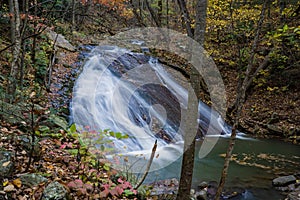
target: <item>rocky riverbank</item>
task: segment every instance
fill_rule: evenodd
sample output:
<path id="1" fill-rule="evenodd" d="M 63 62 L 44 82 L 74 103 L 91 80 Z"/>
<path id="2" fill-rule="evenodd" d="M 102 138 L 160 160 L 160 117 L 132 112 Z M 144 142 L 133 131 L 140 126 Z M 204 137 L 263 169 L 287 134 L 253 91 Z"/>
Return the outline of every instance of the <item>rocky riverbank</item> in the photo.
<path id="1" fill-rule="evenodd" d="M 282 176 L 273 179 L 272 184 L 275 189 L 281 192 L 287 196 L 286 199 L 287 200 L 299 200 L 300 198 L 300 172 L 292 175 Z"/>

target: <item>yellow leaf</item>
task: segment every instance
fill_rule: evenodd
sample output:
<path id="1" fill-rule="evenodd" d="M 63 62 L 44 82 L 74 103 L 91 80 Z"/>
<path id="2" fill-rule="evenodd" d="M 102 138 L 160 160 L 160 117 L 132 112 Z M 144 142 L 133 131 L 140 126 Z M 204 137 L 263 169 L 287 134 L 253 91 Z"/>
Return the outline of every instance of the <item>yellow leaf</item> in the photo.
<path id="1" fill-rule="evenodd" d="M 2 165 L 3 167 L 7 167 L 10 163 L 12 161 L 6 161 L 8 162 L 4 162 Z"/>
<path id="2" fill-rule="evenodd" d="M 220 157 L 226 157 L 226 154 L 224 152 L 223 154 L 219 154 Z"/>
<path id="3" fill-rule="evenodd" d="M 19 178 L 14 180 L 13 179 L 13 183 L 16 187 L 20 188 L 22 185 L 22 183 L 20 179 Z"/>
<path id="4" fill-rule="evenodd" d="M 9 182 L 8 180 L 6 181 L 4 181 L 3 184 L 4 188 Z"/>

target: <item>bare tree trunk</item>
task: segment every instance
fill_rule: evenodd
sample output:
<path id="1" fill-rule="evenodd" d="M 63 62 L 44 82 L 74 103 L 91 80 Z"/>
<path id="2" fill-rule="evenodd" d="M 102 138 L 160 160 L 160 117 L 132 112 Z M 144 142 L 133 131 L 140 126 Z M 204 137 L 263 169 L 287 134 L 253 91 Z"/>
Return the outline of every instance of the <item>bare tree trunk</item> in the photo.
<path id="1" fill-rule="evenodd" d="M 37 15 L 37 0 L 34 0 L 34 34 L 35 36 L 33 38 L 33 46 L 31 51 L 31 55 L 32 65 L 35 66 L 36 60 L 36 39 L 37 35 L 36 37 L 37 31 L 37 17 L 36 19 Z"/>
<path id="2" fill-rule="evenodd" d="M 24 73 L 25 67 L 25 63 L 26 45 L 26 40 L 25 38 L 22 42 L 22 52 L 20 68 L 20 89 L 21 91 L 23 87 Z M 23 39 L 27 29 L 28 16 L 29 12 L 29 0 L 25 0 L 23 3 L 23 8 L 25 12 L 25 18 L 24 20 L 22 29 L 21 34 L 21 38 Z"/>
<path id="3" fill-rule="evenodd" d="M 197 122 L 197 117 L 198 113 L 193 109 L 198 108 L 198 101 L 197 97 L 194 97 L 194 90 L 193 88 L 189 88 L 188 95 L 188 107 L 184 117 L 185 117 L 184 132 L 184 143 L 182 163 L 181 170 L 181 174 L 180 178 L 178 194 L 177 195 L 176 200 L 191 200 L 190 195 L 192 180 L 194 164 L 195 146 L 195 136 L 194 131 L 197 130 L 198 125 Z M 198 83 L 192 81 L 194 80 L 191 77 L 191 82 L 192 86 L 193 86 Z M 195 70 L 197 69 L 192 69 Z"/>
<path id="4" fill-rule="evenodd" d="M 137 10 L 137 7 L 133 1 L 131 0 L 129 2 L 129 3 L 132 8 L 133 12 L 133 13 L 138 21 L 140 25 L 145 26 L 146 26 L 143 20 L 142 15 L 142 8 L 140 2 L 140 0 L 139 0 L 138 5 L 139 3 L 138 8 Z M 139 13 L 138 11 L 139 8 Z"/>
<path id="5" fill-rule="evenodd" d="M 194 39 L 202 45 L 204 45 L 205 36 L 206 24 L 207 5 L 207 0 L 197 0 L 196 7 L 196 13 L 195 26 Z"/>
<path id="6" fill-rule="evenodd" d="M 280 18 L 281 24 L 284 24 L 286 20 L 285 17 L 284 10 L 286 7 L 286 0 L 281 0 L 279 1 L 280 11 Z"/>
<path id="7" fill-rule="evenodd" d="M 14 41 L 14 42 L 12 54 L 13 58 L 11 64 L 11 68 L 8 82 L 7 93 L 12 97 L 14 97 L 16 91 L 18 75 L 19 75 L 19 58 L 21 46 L 20 27 L 20 20 L 19 5 L 18 0 L 11 0 L 10 5 L 13 7 L 9 9 L 15 11 L 12 13 L 13 15 L 12 19 L 15 23 L 14 22 L 13 27 L 11 35 L 15 37 L 11 39 Z"/>
<path id="8" fill-rule="evenodd" d="M 215 195 L 215 200 L 219 200 L 221 196 L 224 187 L 228 172 L 230 161 L 232 157 L 232 153 L 234 148 L 237 131 L 237 128 L 239 124 L 239 120 L 243 105 L 246 99 L 246 93 L 249 82 L 253 80 L 253 74 L 252 74 L 254 63 L 255 54 L 259 40 L 259 37 L 264 19 L 265 15 L 266 5 L 267 0 L 265 0 L 260 16 L 259 22 L 258 22 L 256 35 L 254 40 L 253 43 L 251 51 L 251 55 L 249 58 L 248 65 L 246 70 L 245 77 L 241 86 L 241 87 L 238 88 L 236 102 L 236 111 L 234 120 L 234 124 L 232 128 L 232 131 L 229 143 L 222 172 L 216 196 Z"/>
<path id="9" fill-rule="evenodd" d="M 76 0 L 72 0 L 72 19 L 71 32 L 72 36 L 75 29 L 76 19 L 75 17 L 76 17 L 75 13 L 76 5 Z"/>
<path id="10" fill-rule="evenodd" d="M 183 19 L 184 19 L 184 22 L 183 22 L 185 25 L 186 30 L 189 37 L 193 38 L 193 34 L 191 26 L 191 21 L 188 10 L 187 9 L 185 0 L 177 0 L 178 4 L 179 4 Z"/>
<path id="11" fill-rule="evenodd" d="M 169 0 L 166 0 L 166 20 L 167 28 L 169 28 Z"/>
<path id="12" fill-rule="evenodd" d="M 11 15 L 10 21 L 11 35 L 11 43 L 14 44 L 15 42 L 15 21 L 14 8 L 14 4 L 13 0 L 9 0 L 9 11 Z"/>
<path id="13" fill-rule="evenodd" d="M 158 12 L 157 16 L 159 25 L 161 26 L 162 24 L 162 17 L 163 7 L 162 0 L 158 0 L 157 4 L 158 8 Z"/>
<path id="14" fill-rule="evenodd" d="M 205 88 L 205 84 L 203 79 L 200 75 L 198 71 L 192 66 L 190 74 L 190 80 L 193 90 L 194 91 L 189 90 L 188 99 L 188 103 L 187 116 L 185 120 L 185 124 L 184 135 L 184 151 L 183 156 L 181 173 L 178 194 L 176 200 L 189 200 L 192 182 L 193 171 L 194 165 L 195 143 L 195 135 L 193 134 L 193 130 L 197 130 L 198 124 L 197 121 L 197 116 L 192 115 L 199 112 L 195 112 L 195 109 L 198 110 L 198 104 L 200 97 L 202 91 L 207 91 Z M 203 17 L 203 19 L 198 19 L 198 34 L 203 34 L 203 37 L 199 36 L 196 41 L 198 41 L 203 46 L 204 38 L 206 14 L 206 9 L 207 5 L 206 0 L 202 0 L 205 2 L 198 2 L 197 5 L 197 17 Z M 178 0 L 179 6 L 184 19 L 184 22 L 188 36 L 195 39 L 192 30 L 190 17 L 184 0 Z M 193 96 L 194 92 L 196 95 L 196 100 L 193 100 Z M 205 6 L 203 8 L 199 6 Z M 204 30 L 202 32 L 199 30 Z"/>
<path id="15" fill-rule="evenodd" d="M 145 2 L 147 9 L 148 9 L 152 19 L 154 22 L 156 26 L 156 27 L 160 27 L 160 24 L 156 16 L 154 11 L 149 4 L 148 0 L 145 0 Z"/>

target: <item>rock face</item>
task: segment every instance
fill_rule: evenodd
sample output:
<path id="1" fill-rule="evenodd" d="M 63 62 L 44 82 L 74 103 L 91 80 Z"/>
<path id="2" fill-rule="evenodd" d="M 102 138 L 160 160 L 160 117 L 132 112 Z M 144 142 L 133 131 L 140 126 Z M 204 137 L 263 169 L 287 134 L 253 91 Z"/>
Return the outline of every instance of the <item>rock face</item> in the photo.
<path id="1" fill-rule="evenodd" d="M 283 176 L 276 178 L 272 181 L 273 186 L 277 187 L 286 186 L 290 184 L 296 183 L 296 177 L 294 175 L 290 175 L 288 176 Z"/>
<path id="2" fill-rule="evenodd" d="M 14 166 L 12 152 L 8 151 L 0 151 L 0 178 L 1 176 L 5 177 L 8 177 L 12 175 L 13 170 Z"/>
<path id="3" fill-rule="evenodd" d="M 64 36 L 55 32 L 48 28 L 45 30 L 48 37 L 48 38 L 54 42 L 55 42 L 56 46 L 57 46 L 66 50 L 71 51 L 76 51 L 76 48 L 71 44 L 70 43 L 68 40 L 66 40 Z"/>
<path id="4" fill-rule="evenodd" d="M 50 183 L 45 189 L 42 196 L 41 200 L 67 200 L 68 198 L 67 199 L 68 194 L 65 188 L 59 183 L 55 181 L 55 182 Z"/>

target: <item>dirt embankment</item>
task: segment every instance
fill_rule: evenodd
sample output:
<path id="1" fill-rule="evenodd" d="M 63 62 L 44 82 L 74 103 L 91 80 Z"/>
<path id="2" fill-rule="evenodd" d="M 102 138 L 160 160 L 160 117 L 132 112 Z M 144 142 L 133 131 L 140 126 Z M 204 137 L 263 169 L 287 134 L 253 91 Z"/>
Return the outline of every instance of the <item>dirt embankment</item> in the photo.
<path id="1" fill-rule="evenodd" d="M 246 131 L 254 134 L 254 136 L 261 137 L 276 137 L 299 144 L 300 142 L 300 93 L 299 89 L 300 69 L 293 69 L 272 75 L 264 85 L 260 86 L 254 82 L 247 94 L 247 99 L 244 105 L 242 115 L 240 120 L 242 128 Z M 228 102 L 230 106 L 235 99 L 238 79 L 237 80 L 238 74 L 236 70 L 229 68 L 223 68 L 221 71 L 226 89 Z"/>

